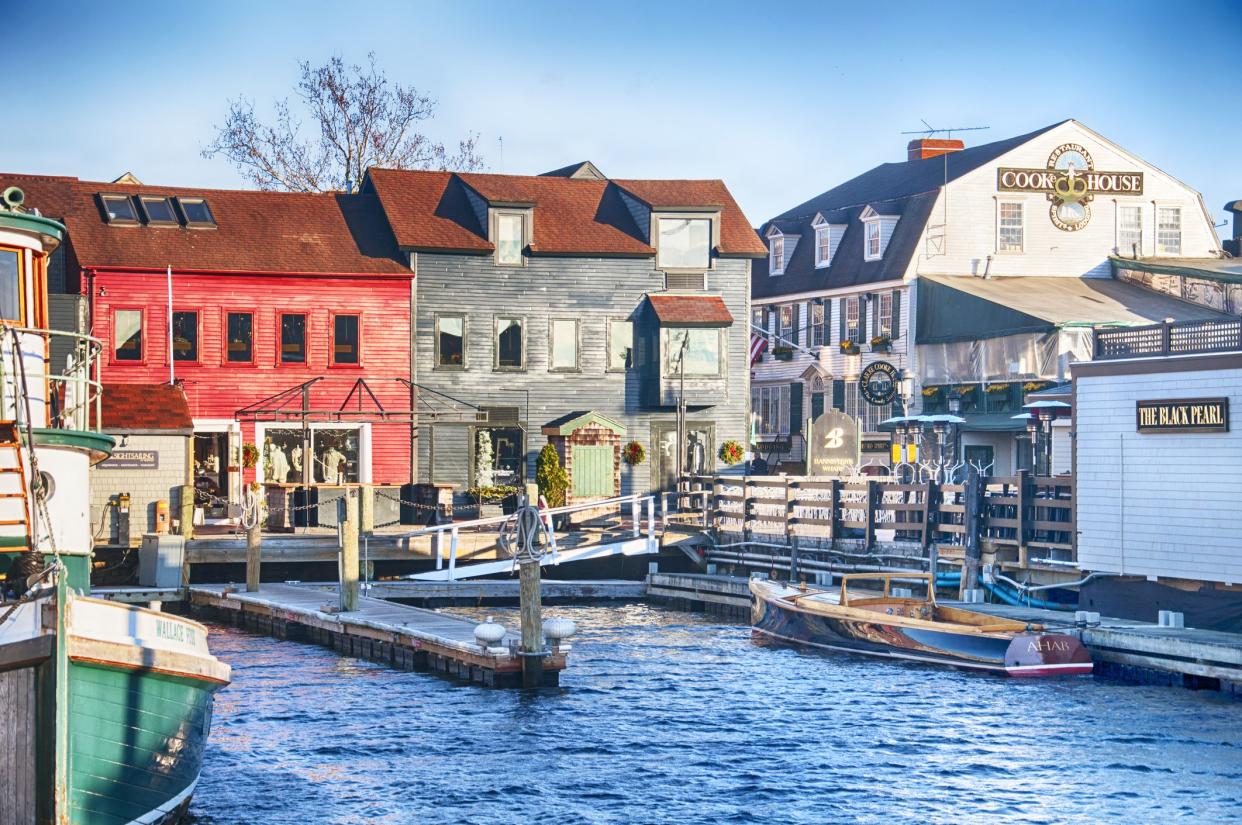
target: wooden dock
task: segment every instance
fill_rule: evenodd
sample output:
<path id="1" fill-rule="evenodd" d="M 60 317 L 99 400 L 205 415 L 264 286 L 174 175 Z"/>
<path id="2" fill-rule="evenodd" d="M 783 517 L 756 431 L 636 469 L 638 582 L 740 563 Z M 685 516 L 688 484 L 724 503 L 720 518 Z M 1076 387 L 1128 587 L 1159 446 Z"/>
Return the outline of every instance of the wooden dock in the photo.
<path id="1" fill-rule="evenodd" d="M 518 605 L 520 584 L 517 578 L 498 579 L 472 579 L 451 581 L 395 580 L 371 581 L 364 586 L 365 593 L 372 598 L 413 602 L 423 606 L 443 605 L 480 606 L 490 604 Z M 646 595 L 646 586 L 643 580 L 580 580 L 569 581 L 542 579 L 540 586 L 542 604 L 549 604 L 604 600 L 639 601 Z M 331 594 L 336 592 L 336 583 L 302 583 L 307 587 L 312 587 Z"/>
<path id="2" fill-rule="evenodd" d="M 357 611 L 339 613 L 336 589 L 294 584 L 263 584 L 258 592 L 248 593 L 234 585 L 192 585 L 189 589 L 191 611 L 279 638 L 320 644 L 350 655 L 388 664 L 406 670 L 428 670 L 493 687 L 519 687 L 522 681 L 522 657 L 518 651 L 521 636 L 511 630 L 500 642 L 483 649 L 474 638 L 475 621 L 371 597 L 360 597 Z M 543 658 L 542 685 L 555 687 L 567 662 L 568 645 L 563 644 Z"/>

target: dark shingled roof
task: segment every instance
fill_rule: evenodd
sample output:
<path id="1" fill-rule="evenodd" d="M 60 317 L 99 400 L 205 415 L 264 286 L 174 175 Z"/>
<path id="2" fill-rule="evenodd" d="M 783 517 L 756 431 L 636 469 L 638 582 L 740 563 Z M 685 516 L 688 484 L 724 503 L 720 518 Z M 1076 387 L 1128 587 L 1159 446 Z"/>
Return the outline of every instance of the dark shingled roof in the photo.
<path id="1" fill-rule="evenodd" d="M 880 165 L 776 216 L 759 228 L 761 237 L 766 237 L 767 228 L 775 223 L 782 232 L 802 235 L 781 276 L 769 276 L 767 256 L 752 266 L 752 299 L 762 299 L 823 289 L 863 285 L 902 278 L 915 251 L 941 187 L 1067 121 L 1063 121 L 1026 134 L 935 157 Z M 881 261 L 863 261 L 865 235 L 858 217 L 868 205 L 879 214 L 900 216 Z M 848 225 L 829 268 L 815 269 L 813 219 L 821 212 L 829 223 Z"/>
<path id="2" fill-rule="evenodd" d="M 105 431 L 112 432 L 131 430 L 154 430 L 190 433 L 193 429 L 193 423 L 186 397 L 181 387 L 169 384 L 118 384 L 106 384 L 102 391 L 101 408 L 102 426 Z"/>

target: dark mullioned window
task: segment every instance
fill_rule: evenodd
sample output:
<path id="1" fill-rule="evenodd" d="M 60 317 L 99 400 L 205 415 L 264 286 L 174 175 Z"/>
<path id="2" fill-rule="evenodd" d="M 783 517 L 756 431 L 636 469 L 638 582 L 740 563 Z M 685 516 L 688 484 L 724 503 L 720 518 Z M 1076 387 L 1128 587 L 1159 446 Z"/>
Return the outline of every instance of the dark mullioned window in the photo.
<path id="1" fill-rule="evenodd" d="M 173 357 L 175 361 L 184 361 L 195 362 L 199 360 L 198 349 L 199 344 L 198 313 L 193 311 L 173 312 Z"/>
<path id="2" fill-rule="evenodd" d="M 337 315 L 334 320 L 334 330 L 333 357 L 334 363 L 341 364 L 355 365 L 359 363 L 359 317 L 355 315 Z"/>
<path id="3" fill-rule="evenodd" d="M 437 332 L 437 343 L 436 364 L 440 367 L 462 367 L 464 363 L 464 316 L 458 315 L 441 315 L 436 318 Z"/>
<path id="4" fill-rule="evenodd" d="M 281 342 L 280 362 L 295 364 L 305 363 L 307 359 L 306 346 L 306 316 L 301 314 L 281 315 Z"/>
<path id="5" fill-rule="evenodd" d="M 523 323 L 521 319 L 515 318 L 498 318 L 497 322 L 496 339 L 496 366 L 500 369 L 522 369 L 524 365 L 524 346 Z"/>
<path id="6" fill-rule="evenodd" d="M 253 361 L 253 315 L 249 313 L 228 313 L 227 320 L 227 361 L 235 363 L 249 363 Z"/>
<path id="7" fill-rule="evenodd" d="M 114 315 L 114 356 L 116 361 L 127 361 L 138 362 L 143 360 L 143 314 L 141 310 L 117 310 Z"/>

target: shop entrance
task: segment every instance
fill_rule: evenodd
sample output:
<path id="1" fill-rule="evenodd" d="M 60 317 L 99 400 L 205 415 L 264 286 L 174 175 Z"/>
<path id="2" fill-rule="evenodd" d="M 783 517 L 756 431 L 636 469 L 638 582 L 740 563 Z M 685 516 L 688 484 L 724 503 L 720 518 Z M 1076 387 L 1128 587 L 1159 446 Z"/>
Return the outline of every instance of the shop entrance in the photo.
<path id="1" fill-rule="evenodd" d="M 674 490 L 676 485 L 676 449 L 677 429 L 676 422 L 652 422 L 652 442 L 655 454 L 652 461 L 652 485 L 654 490 Z M 686 474 L 697 475 L 710 473 L 714 465 L 714 423 L 687 421 L 686 426 L 685 456 L 683 460 L 683 469 Z"/>
<path id="2" fill-rule="evenodd" d="M 230 485 L 229 448 L 229 432 L 194 432 L 194 466 L 195 506 L 202 508 L 205 518 L 221 519 L 228 517 L 228 505 Z"/>

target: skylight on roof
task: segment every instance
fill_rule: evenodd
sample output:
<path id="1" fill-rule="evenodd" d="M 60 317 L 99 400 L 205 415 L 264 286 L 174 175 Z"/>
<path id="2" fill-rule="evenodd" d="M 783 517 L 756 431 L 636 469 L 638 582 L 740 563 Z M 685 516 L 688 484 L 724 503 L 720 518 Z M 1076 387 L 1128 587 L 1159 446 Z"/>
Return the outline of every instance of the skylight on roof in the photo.
<path id="1" fill-rule="evenodd" d="M 136 208 L 133 201 L 129 196 L 101 194 L 100 199 L 103 206 L 107 222 L 116 225 L 135 225 L 139 222 Z"/>
<path id="2" fill-rule="evenodd" d="M 185 219 L 187 227 L 194 228 L 216 228 L 216 222 L 213 215 L 204 198 L 198 197 L 177 197 L 176 201 Z"/>
<path id="3" fill-rule="evenodd" d="M 159 226 L 179 226 L 180 224 L 169 198 L 161 196 L 140 196 L 139 202 L 148 225 Z"/>

